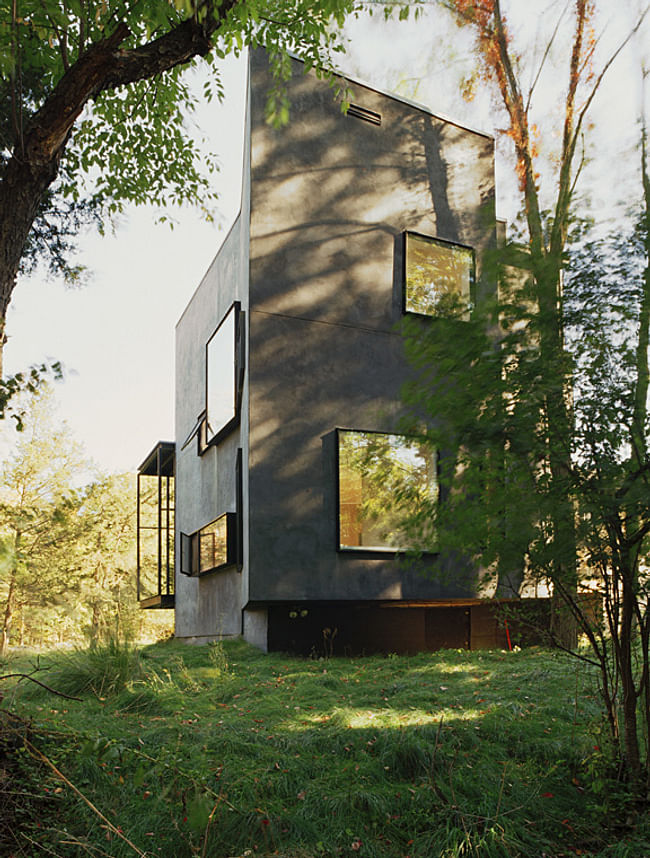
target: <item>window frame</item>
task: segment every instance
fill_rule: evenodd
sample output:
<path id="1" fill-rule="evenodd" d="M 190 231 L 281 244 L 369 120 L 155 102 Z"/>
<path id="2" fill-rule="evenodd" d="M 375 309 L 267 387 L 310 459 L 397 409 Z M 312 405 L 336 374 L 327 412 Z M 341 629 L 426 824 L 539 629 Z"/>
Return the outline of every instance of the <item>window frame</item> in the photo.
<path id="1" fill-rule="evenodd" d="M 237 513 L 227 512 L 218 516 L 195 531 L 189 534 L 181 532 L 181 556 L 180 571 L 184 576 L 199 578 L 225 569 L 238 564 L 237 549 Z M 226 520 L 226 561 L 200 571 L 200 548 L 199 541 L 201 533 L 214 524 L 225 518 Z"/>
<path id="2" fill-rule="evenodd" d="M 241 310 L 241 301 L 234 301 L 224 315 L 206 342 L 205 347 L 204 392 L 204 409 L 199 418 L 199 424 L 197 434 L 198 454 L 203 455 L 209 448 L 217 445 L 235 429 L 240 425 L 245 369 L 245 311 Z M 216 431 L 212 437 L 207 438 L 209 412 L 208 407 L 209 381 L 209 346 L 232 312 L 234 312 L 234 329 L 233 360 L 234 384 L 234 415 Z"/>
<path id="3" fill-rule="evenodd" d="M 341 488 L 340 439 L 341 433 L 356 433 L 362 435 L 376 435 L 391 436 L 409 439 L 417 440 L 416 436 L 395 432 L 380 430 L 373 430 L 337 427 L 335 431 L 335 472 L 336 476 L 335 497 L 336 543 L 336 553 L 358 556 L 371 555 L 383 556 L 388 555 L 402 555 L 408 551 L 409 547 L 371 546 L 351 546 L 343 545 L 341 541 Z M 437 497 L 438 503 L 440 498 L 440 486 L 439 482 L 440 472 L 440 456 L 438 450 L 432 450 L 435 463 Z M 425 552 L 429 554 L 439 552 Z"/>
<path id="4" fill-rule="evenodd" d="M 476 257 L 475 248 L 464 243 L 421 233 L 411 230 L 403 230 L 402 255 L 403 259 L 402 270 L 402 314 L 427 319 L 442 318 L 434 313 L 427 313 L 407 308 L 408 241 L 408 237 L 412 236 L 443 247 L 456 248 L 469 251 L 471 255 L 471 262 L 469 274 L 469 292 L 466 312 L 457 321 L 470 321 L 476 295 Z"/>

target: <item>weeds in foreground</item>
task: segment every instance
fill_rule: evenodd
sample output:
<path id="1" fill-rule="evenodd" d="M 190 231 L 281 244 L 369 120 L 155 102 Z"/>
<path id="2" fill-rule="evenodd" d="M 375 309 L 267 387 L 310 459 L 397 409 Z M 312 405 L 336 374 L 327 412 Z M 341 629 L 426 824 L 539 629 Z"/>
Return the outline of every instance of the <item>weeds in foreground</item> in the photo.
<path id="1" fill-rule="evenodd" d="M 116 695 L 130 684 L 144 675 L 144 668 L 138 648 L 127 640 L 122 640 L 114 636 L 109 636 L 103 641 L 87 648 L 60 652 L 46 671 L 48 685 L 67 695 L 82 696 L 90 693 L 101 699 Z"/>
<path id="2" fill-rule="evenodd" d="M 182 858 L 279 855 L 285 858 L 347 858 L 356 854 L 370 858 L 500 858 L 584 855 L 602 858 L 636 858 L 650 854 L 650 830 L 645 816 L 630 817 L 623 790 L 613 789 L 597 734 L 599 709 L 587 668 L 576 683 L 575 669 L 555 653 L 445 653 L 399 658 L 305 660 L 282 656 L 264 656 L 238 641 L 194 649 L 166 643 L 140 653 L 140 671 L 117 693 L 106 696 L 89 691 L 84 702 L 55 701 L 43 692 L 24 700 L 21 714 L 32 719 L 23 762 L 34 775 L 29 789 L 46 802 L 34 816 L 24 815 L 21 835 L 61 856 L 104 853 L 116 858 L 141 853 Z"/>

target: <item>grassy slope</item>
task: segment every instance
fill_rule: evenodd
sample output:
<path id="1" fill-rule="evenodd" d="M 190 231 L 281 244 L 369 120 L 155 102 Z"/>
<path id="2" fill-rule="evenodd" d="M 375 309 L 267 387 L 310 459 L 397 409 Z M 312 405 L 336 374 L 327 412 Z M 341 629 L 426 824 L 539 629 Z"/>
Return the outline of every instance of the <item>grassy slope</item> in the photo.
<path id="1" fill-rule="evenodd" d="M 449 856 L 559 856 L 575 854 L 640 858 L 650 854 L 641 819 L 635 830 L 617 831 L 615 826 L 625 815 L 616 793 L 602 779 L 597 703 L 588 669 L 557 654 L 532 650 L 517 652 L 445 652 L 409 657 L 308 660 L 260 653 L 239 641 L 213 647 L 191 648 L 174 643 L 160 644 L 143 651 L 141 678 L 117 695 L 87 693 L 80 704 L 18 689 L 13 709 L 35 720 L 32 741 L 141 852 L 173 858 L 204 856 L 278 855 L 293 858 L 360 855 L 375 858 Z M 131 856 L 137 854 L 43 764 L 25 766 L 33 794 L 43 796 L 36 819 L 32 812 L 16 836 L 16 856 L 49 854 Z M 40 675 L 58 688 L 71 677 L 69 668 Z M 56 665 L 60 655 L 41 658 Z"/>

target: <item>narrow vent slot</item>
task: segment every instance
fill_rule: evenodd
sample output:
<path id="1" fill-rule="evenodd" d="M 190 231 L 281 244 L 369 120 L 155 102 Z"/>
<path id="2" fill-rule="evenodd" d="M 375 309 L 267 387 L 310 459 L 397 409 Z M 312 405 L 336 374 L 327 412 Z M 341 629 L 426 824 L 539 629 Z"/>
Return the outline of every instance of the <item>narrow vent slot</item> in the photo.
<path id="1" fill-rule="evenodd" d="M 381 116 L 380 114 L 355 104 L 350 104 L 347 111 L 347 115 L 355 117 L 375 125 L 381 125 Z"/>

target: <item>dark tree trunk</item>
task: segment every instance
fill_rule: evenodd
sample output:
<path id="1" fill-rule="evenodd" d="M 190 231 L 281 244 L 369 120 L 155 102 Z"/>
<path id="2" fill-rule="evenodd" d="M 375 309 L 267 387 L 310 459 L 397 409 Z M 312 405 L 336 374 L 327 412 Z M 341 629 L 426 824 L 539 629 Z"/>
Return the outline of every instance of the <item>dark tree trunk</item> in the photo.
<path id="1" fill-rule="evenodd" d="M 642 781 L 641 772 L 642 768 L 639 744 L 637 716 L 637 705 L 638 695 L 635 679 L 635 669 L 633 648 L 636 598 L 630 568 L 623 571 L 623 586 L 620 643 L 620 662 L 619 666 L 623 701 L 623 732 L 626 768 L 633 786 L 637 792 L 641 789 Z"/>

